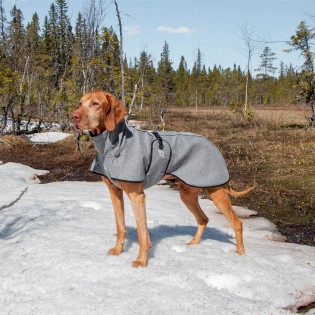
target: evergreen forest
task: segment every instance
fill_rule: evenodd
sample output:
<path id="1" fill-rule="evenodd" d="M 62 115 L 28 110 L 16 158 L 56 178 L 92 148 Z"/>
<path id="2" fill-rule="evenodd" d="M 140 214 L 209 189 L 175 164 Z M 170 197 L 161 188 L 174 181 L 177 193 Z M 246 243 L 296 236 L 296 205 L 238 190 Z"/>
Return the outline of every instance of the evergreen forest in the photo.
<path id="1" fill-rule="evenodd" d="M 81 95 L 88 91 L 98 89 L 106 90 L 120 98 L 124 89 L 125 104 L 130 107 L 131 99 L 136 95 L 134 109 L 138 111 L 150 108 L 164 109 L 168 106 L 193 106 L 197 108 L 203 106 L 211 107 L 218 106 L 241 110 L 246 98 L 251 106 L 287 106 L 299 104 L 305 104 L 313 110 L 313 122 L 314 118 L 315 81 L 313 53 L 315 32 L 304 20 L 297 27 L 296 32 L 288 41 L 292 50 L 298 50 L 305 62 L 302 67 L 298 69 L 281 61 L 267 44 L 261 48 L 259 67 L 251 72 L 235 64 L 226 68 L 216 65 L 210 68 L 202 63 L 202 52 L 198 49 L 197 57 L 192 70 L 188 68 L 185 56 L 181 57 L 179 64 L 174 64 L 170 58 L 170 48 L 166 40 L 161 50 L 160 58 L 155 66 L 149 52 L 143 51 L 136 57 L 123 54 L 120 48 L 120 38 L 112 26 L 102 26 L 102 14 L 95 10 L 96 2 L 90 1 L 90 10 L 78 14 L 75 25 L 71 25 L 66 0 L 55 0 L 51 5 L 49 11 L 42 22 L 35 12 L 31 21 L 25 25 L 22 11 L 15 4 L 10 12 L 5 12 L 1 0 L 0 5 L 0 115 L 6 119 L 10 117 L 14 122 L 13 131 L 18 133 L 21 120 L 58 121 L 64 129 L 68 126 L 70 113 L 77 104 Z M 0 129 L 5 127 L 3 122 Z"/>

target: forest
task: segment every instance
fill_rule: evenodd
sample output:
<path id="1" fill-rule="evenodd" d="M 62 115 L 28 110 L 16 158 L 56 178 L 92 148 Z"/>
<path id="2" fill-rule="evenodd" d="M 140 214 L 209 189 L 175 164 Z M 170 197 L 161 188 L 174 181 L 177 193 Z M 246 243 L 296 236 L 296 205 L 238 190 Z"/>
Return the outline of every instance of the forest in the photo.
<path id="1" fill-rule="evenodd" d="M 120 38 L 112 26 L 102 26 L 103 12 L 95 1 L 90 1 L 89 6 L 77 16 L 75 25 L 71 25 L 68 13 L 68 6 L 66 0 L 54 0 L 42 22 L 35 11 L 31 21 L 24 26 L 23 12 L 15 5 L 9 13 L 5 12 L 1 0 L 0 5 L 0 83 L 1 119 L 0 132 L 4 130 L 8 116 L 13 120 L 13 133 L 19 133 L 21 120 L 47 122 L 58 121 L 64 130 L 69 124 L 69 116 L 81 95 L 88 91 L 98 89 L 106 90 L 120 98 L 124 89 L 123 95 L 127 108 L 135 97 L 135 110 L 141 111 L 145 108 L 164 109 L 170 106 L 193 106 L 222 107 L 242 111 L 245 99 L 252 106 L 287 106 L 305 103 L 312 111 L 310 122 L 314 122 L 314 101 L 315 81 L 312 42 L 315 36 L 314 30 L 304 20 L 297 26 L 296 33 L 288 40 L 292 50 L 298 50 L 305 61 L 302 67 L 298 69 L 281 61 L 267 44 L 261 50 L 259 67 L 252 72 L 235 64 L 225 68 L 215 64 L 211 69 L 202 63 L 202 52 L 198 49 L 197 57 L 193 67 L 189 70 L 184 55 L 177 66 L 170 58 L 170 47 L 165 40 L 156 68 L 149 52 L 143 51 L 136 57 L 126 56 L 120 46 Z"/>

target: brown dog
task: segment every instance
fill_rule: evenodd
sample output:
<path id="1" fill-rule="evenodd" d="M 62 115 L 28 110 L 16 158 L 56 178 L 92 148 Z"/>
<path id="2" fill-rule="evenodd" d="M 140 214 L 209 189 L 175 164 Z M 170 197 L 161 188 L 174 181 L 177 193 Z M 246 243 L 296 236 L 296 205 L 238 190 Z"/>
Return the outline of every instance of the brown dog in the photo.
<path id="1" fill-rule="evenodd" d="M 147 225 L 144 186 L 143 182 L 131 182 L 115 180 L 115 186 L 114 183 L 103 175 L 102 179 L 108 187 L 114 210 L 116 222 L 117 234 L 117 238 L 116 245 L 108 251 L 109 255 L 118 255 L 122 253 L 125 241 L 126 230 L 124 214 L 123 190 L 126 193 L 131 203 L 135 218 L 137 227 L 139 246 L 139 253 L 137 258 L 133 263 L 133 267 L 143 266 L 147 266 L 148 256 L 148 251 L 151 245 Z M 116 127 L 119 122 L 123 121 L 126 112 L 125 108 L 120 101 L 110 94 L 102 91 L 95 91 L 84 95 L 80 101 L 79 108 L 73 112 L 72 119 L 73 124 L 77 129 L 84 130 L 89 130 L 91 134 L 95 136 L 99 135 L 105 130 L 112 132 Z M 242 223 L 233 210 L 228 194 L 229 193 L 234 196 L 244 196 L 254 188 L 252 187 L 240 192 L 235 191 L 226 184 L 219 187 L 206 188 L 211 199 L 231 224 L 235 233 L 236 239 L 236 251 L 239 255 L 245 253 L 243 242 L 242 229 Z M 197 231 L 191 241 L 187 243 L 189 245 L 198 244 L 205 229 L 208 222 L 208 218 L 201 208 L 198 202 L 198 196 L 201 188 L 190 186 L 170 175 L 167 175 L 163 178 L 170 179 L 176 179 L 179 184 L 179 190 L 181 199 L 189 210 L 194 216 L 198 225 Z"/>

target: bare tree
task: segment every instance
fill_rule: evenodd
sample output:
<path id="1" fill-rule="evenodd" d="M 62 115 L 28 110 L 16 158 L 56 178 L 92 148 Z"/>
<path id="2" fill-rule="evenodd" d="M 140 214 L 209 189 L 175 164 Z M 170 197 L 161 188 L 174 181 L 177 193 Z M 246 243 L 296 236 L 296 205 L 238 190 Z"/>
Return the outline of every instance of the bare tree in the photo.
<path id="1" fill-rule="evenodd" d="M 92 32 L 94 32 L 93 36 L 94 35 L 96 34 L 96 30 L 100 30 L 99 29 L 104 19 L 107 12 L 108 7 L 107 0 L 89 0 L 86 4 L 84 8 L 84 17 L 86 20 L 88 25 Z"/>
<path id="2" fill-rule="evenodd" d="M 96 47 L 97 49 L 99 39 L 98 38 L 99 31 L 107 13 L 109 5 L 107 0 L 89 0 L 85 5 L 83 11 L 83 17 L 87 24 L 86 37 L 87 42 L 84 51 L 85 56 L 82 59 L 82 69 L 84 80 L 83 93 L 87 92 L 87 88 L 93 88 L 95 84 L 94 73 L 94 67 L 90 61 L 97 56 Z"/>
<path id="3" fill-rule="evenodd" d="M 248 102 L 249 80 L 250 74 L 250 68 L 252 57 L 255 51 L 258 47 L 259 46 L 259 42 L 253 39 L 253 31 L 248 29 L 247 25 L 246 24 L 242 26 L 241 25 L 240 31 L 241 29 L 241 38 L 243 41 L 245 45 L 245 52 L 247 59 L 246 75 L 245 92 L 245 99 L 243 109 L 243 114 L 245 118 L 249 118 L 251 115 L 251 111 L 250 106 Z"/>
<path id="4" fill-rule="evenodd" d="M 128 120 L 131 115 L 133 107 L 136 97 L 139 86 L 138 84 L 135 84 L 134 89 L 133 97 L 131 102 L 129 106 L 129 109 L 128 114 L 126 118 L 126 121 L 128 121 Z"/>
<path id="5" fill-rule="evenodd" d="M 115 5 L 116 9 L 116 14 L 118 19 L 120 38 L 120 58 L 121 76 L 121 97 L 123 105 L 125 106 L 125 93 L 124 88 L 125 90 L 124 81 L 125 74 L 124 72 L 124 68 L 123 49 L 123 41 L 122 26 L 120 13 L 118 5 L 117 0 L 114 0 Z"/>

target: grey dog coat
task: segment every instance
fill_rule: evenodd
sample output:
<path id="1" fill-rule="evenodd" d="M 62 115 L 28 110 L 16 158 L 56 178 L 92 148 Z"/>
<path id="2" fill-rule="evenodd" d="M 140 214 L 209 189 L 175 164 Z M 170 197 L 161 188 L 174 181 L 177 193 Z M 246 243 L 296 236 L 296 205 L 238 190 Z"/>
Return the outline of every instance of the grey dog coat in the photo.
<path id="1" fill-rule="evenodd" d="M 219 186 L 225 184 L 229 181 L 229 174 L 224 160 L 220 152 L 209 140 L 202 136 L 193 133 L 164 131 L 156 133 L 149 131 L 136 129 L 127 125 L 124 120 L 118 124 L 114 130 L 110 132 L 106 130 L 102 133 L 91 137 L 94 143 L 97 153 L 90 170 L 106 177 L 115 185 L 119 187 L 115 180 L 130 182 L 143 182 L 145 189 L 157 184 L 162 178 L 166 174 L 172 175 L 189 185 L 202 188 Z"/>

